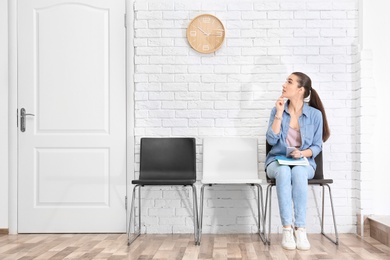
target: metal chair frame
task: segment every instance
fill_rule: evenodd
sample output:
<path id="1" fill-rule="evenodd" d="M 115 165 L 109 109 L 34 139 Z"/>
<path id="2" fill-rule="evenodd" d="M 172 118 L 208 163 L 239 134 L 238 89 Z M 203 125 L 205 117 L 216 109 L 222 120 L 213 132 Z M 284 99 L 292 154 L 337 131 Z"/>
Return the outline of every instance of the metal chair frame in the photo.
<path id="1" fill-rule="evenodd" d="M 135 185 L 133 189 L 130 216 L 128 231 L 128 245 L 129 245 L 137 239 L 141 234 L 141 187 L 145 186 L 143 185 Z M 199 224 L 198 217 L 197 192 L 195 185 L 191 185 L 192 190 L 193 204 L 193 220 L 195 224 L 194 227 L 194 237 L 195 245 L 198 245 L 200 243 L 198 237 L 198 228 Z M 138 229 L 136 229 L 136 225 L 135 218 L 136 218 L 135 211 L 135 202 L 136 190 L 138 187 Z M 131 238 L 131 224 L 134 219 L 134 233 Z M 190 185 L 183 185 L 185 187 Z M 150 186 L 152 185 L 147 185 Z"/>
<path id="2" fill-rule="evenodd" d="M 244 185 L 255 186 L 257 190 L 257 213 L 258 217 L 257 222 L 257 226 L 258 234 L 265 245 L 266 241 L 267 241 L 264 230 L 264 225 L 261 224 L 261 220 L 264 219 L 264 214 L 263 195 L 262 187 L 260 184 L 254 183 L 243 184 L 229 183 L 217 184 L 219 183 L 210 183 L 208 184 L 204 184 L 201 186 L 200 203 L 200 208 L 199 212 L 200 216 L 199 221 L 199 227 L 198 244 L 200 245 L 201 238 L 202 234 L 203 214 L 204 192 L 205 187 L 209 186 L 210 187 L 214 185 Z"/>

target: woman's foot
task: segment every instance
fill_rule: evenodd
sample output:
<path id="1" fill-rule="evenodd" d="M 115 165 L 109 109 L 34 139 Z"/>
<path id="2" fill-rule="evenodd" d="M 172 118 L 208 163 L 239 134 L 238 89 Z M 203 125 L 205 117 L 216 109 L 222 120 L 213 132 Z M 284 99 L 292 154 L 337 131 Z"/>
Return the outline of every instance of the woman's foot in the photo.
<path id="1" fill-rule="evenodd" d="M 289 228 L 283 228 L 282 239 L 282 248 L 289 250 L 294 250 L 296 249 L 296 245 L 293 233 L 293 229 L 291 227 Z"/>
<path id="2" fill-rule="evenodd" d="M 295 228 L 296 245 L 297 249 L 302 250 L 309 250 L 310 248 L 310 244 L 307 238 L 306 232 L 305 228 L 297 228 L 296 230 Z"/>

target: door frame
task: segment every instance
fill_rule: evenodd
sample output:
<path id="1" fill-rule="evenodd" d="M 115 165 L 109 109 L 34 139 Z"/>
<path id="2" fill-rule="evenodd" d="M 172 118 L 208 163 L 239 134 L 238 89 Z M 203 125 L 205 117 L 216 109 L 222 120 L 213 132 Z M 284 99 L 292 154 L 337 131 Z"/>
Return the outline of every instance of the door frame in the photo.
<path id="1" fill-rule="evenodd" d="M 8 142 L 8 168 L 9 172 L 8 199 L 8 228 L 9 234 L 18 234 L 18 225 L 17 221 L 18 217 L 18 196 L 17 198 L 18 190 L 18 130 L 17 123 L 18 125 L 17 110 L 18 106 L 17 97 L 18 92 L 17 75 L 17 8 L 18 0 L 8 0 Z M 126 192 L 128 199 L 127 209 L 129 209 L 129 201 L 131 201 L 131 182 L 134 177 L 134 101 L 133 97 L 134 89 L 134 49 L 133 40 L 134 36 L 133 27 L 133 0 L 125 0 L 126 22 L 126 41 L 125 45 L 126 59 L 126 80 L 125 84 L 126 92 L 126 115 L 127 119 L 126 126 L 126 157 L 127 161 L 126 170 Z M 129 210 L 126 210 L 127 217 L 126 222 L 128 220 Z M 129 226 L 127 222 L 125 227 Z"/>

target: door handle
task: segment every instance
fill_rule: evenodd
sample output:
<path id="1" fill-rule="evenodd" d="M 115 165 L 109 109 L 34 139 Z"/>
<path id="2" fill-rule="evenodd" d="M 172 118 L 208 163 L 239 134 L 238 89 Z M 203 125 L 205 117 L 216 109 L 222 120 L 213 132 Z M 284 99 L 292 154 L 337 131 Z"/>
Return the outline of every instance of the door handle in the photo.
<path id="1" fill-rule="evenodd" d="M 20 114 L 20 118 L 21 132 L 25 132 L 26 128 L 26 116 L 36 116 L 33 114 L 26 113 L 26 112 L 25 108 L 21 108 Z"/>

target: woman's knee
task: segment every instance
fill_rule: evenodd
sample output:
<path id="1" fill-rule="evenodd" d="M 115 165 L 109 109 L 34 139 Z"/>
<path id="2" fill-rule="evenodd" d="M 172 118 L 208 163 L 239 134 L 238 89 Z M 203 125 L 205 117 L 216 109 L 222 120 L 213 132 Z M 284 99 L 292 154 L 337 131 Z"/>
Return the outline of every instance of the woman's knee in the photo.
<path id="1" fill-rule="evenodd" d="M 312 178 L 312 174 L 313 170 L 312 171 L 311 167 L 303 166 L 296 166 L 292 168 L 292 182 L 307 182 L 307 180 Z"/>
<path id="2" fill-rule="evenodd" d="M 291 174 L 292 176 L 291 168 L 289 166 L 283 165 L 279 165 L 281 166 L 278 166 L 276 171 L 274 173 L 274 178 L 278 181 L 276 182 L 286 181 L 291 183 Z"/>

